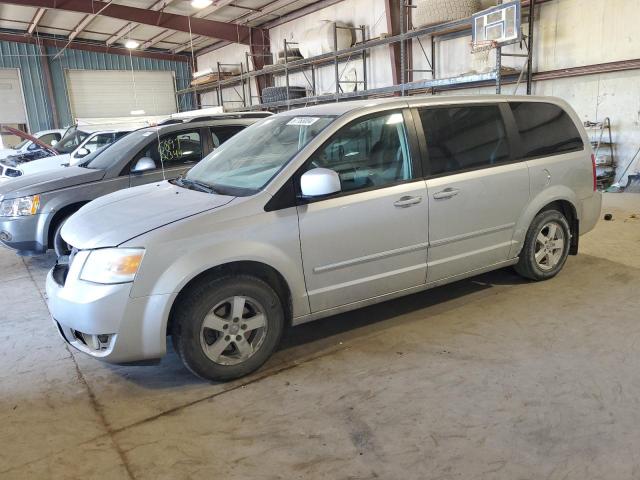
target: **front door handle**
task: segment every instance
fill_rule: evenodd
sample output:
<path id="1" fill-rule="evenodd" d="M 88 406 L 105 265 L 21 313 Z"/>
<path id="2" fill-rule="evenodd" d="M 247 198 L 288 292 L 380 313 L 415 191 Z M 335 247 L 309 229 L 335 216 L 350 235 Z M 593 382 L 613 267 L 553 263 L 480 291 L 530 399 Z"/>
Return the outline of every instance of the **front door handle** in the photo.
<path id="1" fill-rule="evenodd" d="M 434 199 L 447 199 L 452 197 L 458 194 L 460 191 L 459 189 L 451 188 L 450 187 L 438 192 L 434 193 L 433 196 Z"/>
<path id="2" fill-rule="evenodd" d="M 401 208 L 405 208 L 418 204 L 422 201 L 422 197 L 420 196 L 402 196 L 398 201 L 394 202 L 394 206 Z"/>

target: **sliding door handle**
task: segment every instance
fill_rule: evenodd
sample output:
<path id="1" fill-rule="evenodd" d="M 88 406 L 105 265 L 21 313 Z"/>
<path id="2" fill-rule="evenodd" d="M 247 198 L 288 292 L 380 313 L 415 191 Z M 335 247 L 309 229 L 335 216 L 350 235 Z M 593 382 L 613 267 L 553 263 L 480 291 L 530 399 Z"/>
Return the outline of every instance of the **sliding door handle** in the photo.
<path id="1" fill-rule="evenodd" d="M 460 191 L 459 189 L 451 188 L 445 188 L 445 189 L 439 192 L 434 193 L 433 196 L 434 199 L 447 199 L 451 198 L 459 193 Z"/>
<path id="2" fill-rule="evenodd" d="M 418 204 L 422 201 L 422 197 L 420 196 L 402 196 L 398 201 L 394 202 L 394 206 L 401 208 L 405 208 Z"/>

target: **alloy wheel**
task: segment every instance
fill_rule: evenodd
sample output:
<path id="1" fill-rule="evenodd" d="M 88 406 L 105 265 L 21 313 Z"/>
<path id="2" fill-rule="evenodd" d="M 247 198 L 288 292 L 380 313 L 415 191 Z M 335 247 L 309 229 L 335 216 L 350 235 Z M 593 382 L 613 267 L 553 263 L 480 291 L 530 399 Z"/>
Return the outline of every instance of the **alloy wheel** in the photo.
<path id="1" fill-rule="evenodd" d="M 563 228 L 559 223 L 552 221 L 543 225 L 536 238 L 535 247 L 535 261 L 537 266 L 544 271 L 549 271 L 553 269 L 559 264 L 563 257 L 565 246 L 565 234 Z"/>
<path id="2" fill-rule="evenodd" d="M 221 365 L 236 365 L 245 361 L 254 355 L 261 346 L 265 339 L 267 330 L 267 318 L 263 306 L 255 299 L 245 296 L 234 296 L 221 301 L 208 312 L 203 321 L 200 334 L 200 339 L 203 351 L 210 360 Z"/>

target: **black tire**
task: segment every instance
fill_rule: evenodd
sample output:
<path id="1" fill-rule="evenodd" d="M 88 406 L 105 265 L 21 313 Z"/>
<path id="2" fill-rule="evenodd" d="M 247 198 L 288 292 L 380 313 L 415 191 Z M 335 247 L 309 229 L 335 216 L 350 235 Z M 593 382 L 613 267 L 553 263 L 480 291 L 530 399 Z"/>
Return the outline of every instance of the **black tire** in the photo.
<path id="1" fill-rule="evenodd" d="M 556 210 L 547 210 L 539 213 L 534 219 L 527 232 L 519 260 L 515 267 L 517 273 L 526 278 L 537 281 L 549 279 L 557 275 L 563 267 L 565 263 L 569 252 L 571 237 L 570 228 L 567 220 L 563 214 Z M 539 233 L 544 235 L 549 233 L 548 225 L 556 225 L 562 232 L 562 241 L 563 245 L 561 253 L 557 252 L 558 257 L 557 261 L 551 262 L 546 266 L 542 266 L 536 260 L 536 250 L 541 253 L 540 249 L 544 250 L 544 245 L 537 240 Z M 552 249 L 553 245 L 548 247 Z"/>
<path id="2" fill-rule="evenodd" d="M 66 221 L 68 220 L 69 216 L 67 216 L 59 221 L 56 226 L 53 237 L 53 247 L 55 252 L 58 257 L 62 257 L 70 254 L 71 250 L 70 246 L 64 241 L 61 235 L 61 231 Z"/>
<path id="3" fill-rule="evenodd" d="M 212 381 L 227 381 L 247 375 L 261 367 L 272 354 L 280 342 L 285 322 L 284 312 L 281 300 L 272 287 L 260 279 L 246 275 L 237 275 L 214 278 L 202 281 L 183 297 L 175 307 L 171 334 L 174 348 L 186 367 L 198 377 Z M 203 330 L 204 319 L 217 305 L 224 301 L 239 296 L 253 300 L 261 306 L 266 320 L 266 327 L 260 345 L 249 358 L 235 364 L 223 364 L 214 362 L 207 354 L 203 342 L 208 342 L 205 334 L 211 334 L 215 337 L 211 341 L 211 345 L 220 339 L 218 332 L 211 330 Z M 227 349 L 232 351 L 237 348 L 237 343 Z M 247 338 L 252 335 L 251 331 L 246 331 Z M 233 338 L 238 332 L 230 334 Z M 233 325 L 229 321 L 228 326 Z"/>

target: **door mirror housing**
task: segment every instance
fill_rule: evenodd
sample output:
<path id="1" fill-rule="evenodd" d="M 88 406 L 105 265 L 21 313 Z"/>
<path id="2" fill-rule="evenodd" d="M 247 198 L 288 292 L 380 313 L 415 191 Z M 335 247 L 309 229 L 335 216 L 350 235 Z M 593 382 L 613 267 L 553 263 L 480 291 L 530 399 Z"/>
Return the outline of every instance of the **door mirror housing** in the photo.
<path id="1" fill-rule="evenodd" d="M 142 157 L 135 163 L 130 172 L 134 174 L 139 174 L 156 169 L 156 165 L 154 160 L 148 157 Z"/>
<path id="2" fill-rule="evenodd" d="M 89 154 L 90 153 L 89 150 L 83 147 L 84 148 L 80 148 L 75 152 L 74 157 L 77 158 L 83 158 Z"/>
<path id="3" fill-rule="evenodd" d="M 301 192 L 304 197 L 317 197 L 324 196 L 339 192 L 341 191 L 341 185 L 338 173 L 332 170 L 324 168 L 315 168 L 306 172 L 302 175 L 300 180 L 301 186 Z"/>

